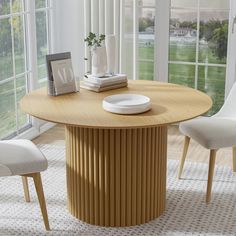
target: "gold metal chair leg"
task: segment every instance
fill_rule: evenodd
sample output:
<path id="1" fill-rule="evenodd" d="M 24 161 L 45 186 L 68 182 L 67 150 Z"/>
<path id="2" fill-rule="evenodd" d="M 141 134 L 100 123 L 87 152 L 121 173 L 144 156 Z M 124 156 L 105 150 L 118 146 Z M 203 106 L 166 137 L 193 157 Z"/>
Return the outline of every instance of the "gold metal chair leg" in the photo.
<path id="1" fill-rule="evenodd" d="M 210 150 L 210 158 L 209 163 L 208 180 L 207 188 L 206 199 L 206 203 L 209 203 L 211 199 L 211 195 L 212 185 L 213 178 L 215 165 L 216 154 L 217 150 Z"/>
<path id="2" fill-rule="evenodd" d="M 29 191 L 28 180 L 26 176 L 22 176 L 22 180 L 24 192 L 25 200 L 26 202 L 30 202 L 30 196 Z"/>
<path id="3" fill-rule="evenodd" d="M 184 148 L 183 151 L 181 160 L 179 168 L 178 177 L 180 180 L 182 172 L 184 165 L 188 149 L 190 141 L 190 138 L 187 136 L 185 136 Z"/>

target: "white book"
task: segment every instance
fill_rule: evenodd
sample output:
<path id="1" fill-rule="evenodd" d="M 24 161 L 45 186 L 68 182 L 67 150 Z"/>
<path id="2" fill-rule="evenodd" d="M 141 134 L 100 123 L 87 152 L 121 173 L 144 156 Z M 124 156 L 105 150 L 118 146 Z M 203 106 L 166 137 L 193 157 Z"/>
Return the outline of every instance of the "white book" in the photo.
<path id="1" fill-rule="evenodd" d="M 117 75 L 102 77 L 98 78 L 100 77 L 95 77 L 91 75 L 88 75 L 88 78 L 84 78 L 84 81 L 87 82 L 102 86 L 102 85 L 106 86 L 104 85 L 111 85 L 115 83 L 119 83 L 120 81 L 120 83 L 128 81 L 127 80 L 127 75 L 123 74 L 117 74 Z"/>
<path id="2" fill-rule="evenodd" d="M 76 86 L 75 77 L 73 71 L 71 59 L 64 59 L 66 60 L 61 60 L 51 61 L 51 63 L 53 78 L 54 82 L 55 90 L 56 95 L 69 93 L 72 92 L 76 92 Z"/>
<path id="3" fill-rule="evenodd" d="M 124 83 L 127 83 L 127 80 L 121 80 L 113 82 L 112 81 L 108 83 L 102 84 L 95 83 L 85 80 L 84 81 L 84 85 L 92 87 L 101 88 L 103 88 L 109 86 L 116 85 Z"/>
<path id="4" fill-rule="evenodd" d="M 99 88 L 94 86 L 89 86 L 84 83 L 81 84 L 80 87 L 85 89 L 97 92 L 101 92 L 109 90 L 117 89 L 125 87 L 127 87 L 128 83 L 127 85 L 127 82 L 125 82 L 123 83 L 117 84 L 103 87 Z"/>

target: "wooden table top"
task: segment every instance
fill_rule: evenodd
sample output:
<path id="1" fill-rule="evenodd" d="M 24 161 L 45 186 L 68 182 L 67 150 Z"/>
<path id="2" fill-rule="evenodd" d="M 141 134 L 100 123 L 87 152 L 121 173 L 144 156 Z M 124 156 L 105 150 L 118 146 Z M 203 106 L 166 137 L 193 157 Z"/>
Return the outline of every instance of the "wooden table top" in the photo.
<path id="1" fill-rule="evenodd" d="M 83 127 L 106 128 L 132 128 L 149 127 L 166 125 L 190 119 L 198 116 L 208 111 L 212 105 L 212 101 L 209 96 L 197 90 L 173 84 L 154 81 L 131 80 L 129 83 L 128 88 L 124 88 L 97 93 L 83 89 L 78 93 L 74 93 L 56 97 L 48 96 L 46 88 L 36 90 L 24 96 L 20 103 L 22 110 L 33 116 L 44 120 L 62 124 Z M 122 115 L 109 113 L 102 108 L 102 100 L 107 96 L 122 93 L 126 93 L 141 94 L 147 96 L 151 99 L 152 109 L 148 112 L 136 115 Z"/>

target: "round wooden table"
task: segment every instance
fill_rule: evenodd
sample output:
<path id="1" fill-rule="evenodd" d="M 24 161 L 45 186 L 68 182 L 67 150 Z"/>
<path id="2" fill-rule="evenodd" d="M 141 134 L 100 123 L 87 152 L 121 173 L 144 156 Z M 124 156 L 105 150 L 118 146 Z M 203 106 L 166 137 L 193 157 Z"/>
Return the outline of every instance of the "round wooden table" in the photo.
<path id="1" fill-rule="evenodd" d="M 66 139 L 66 160 L 67 176 L 68 208 L 72 215 L 83 221 L 92 224 L 104 226 L 128 226 L 142 224 L 160 216 L 165 211 L 166 191 L 167 138 L 167 125 L 199 116 L 209 110 L 212 105 L 211 99 L 205 94 L 199 91 L 178 85 L 151 81 L 137 81 L 129 81 L 129 87 L 100 93 L 91 92 L 83 89 L 78 93 L 55 97 L 48 96 L 45 88 L 34 91 L 24 97 L 21 101 L 21 108 L 31 115 L 41 119 L 65 125 Z M 152 109 L 146 113 L 135 115 L 121 115 L 109 113 L 103 110 L 102 101 L 104 97 L 119 93 L 130 93 L 146 95 L 151 99 Z"/>

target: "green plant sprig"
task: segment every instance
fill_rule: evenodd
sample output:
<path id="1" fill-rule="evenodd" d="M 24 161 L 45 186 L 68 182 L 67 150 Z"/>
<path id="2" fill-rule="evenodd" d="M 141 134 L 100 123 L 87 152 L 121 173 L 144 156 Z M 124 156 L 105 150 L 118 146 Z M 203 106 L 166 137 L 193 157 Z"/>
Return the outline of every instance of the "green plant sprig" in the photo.
<path id="1" fill-rule="evenodd" d="M 86 41 L 89 47 L 101 47 L 102 43 L 105 41 L 105 35 L 103 34 L 97 36 L 95 33 L 90 32 L 87 38 L 84 39 L 85 43 Z"/>

